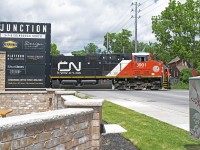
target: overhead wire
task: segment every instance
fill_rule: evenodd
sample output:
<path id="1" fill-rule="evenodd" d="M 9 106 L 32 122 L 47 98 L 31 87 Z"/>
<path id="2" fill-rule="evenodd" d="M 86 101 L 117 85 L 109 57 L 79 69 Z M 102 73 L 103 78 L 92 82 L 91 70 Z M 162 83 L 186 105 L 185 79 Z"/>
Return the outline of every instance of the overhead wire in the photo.
<path id="1" fill-rule="evenodd" d="M 126 13 L 124 13 L 119 17 L 120 19 L 118 23 L 114 26 L 113 26 L 108 30 L 110 33 L 115 32 L 117 33 L 128 24 L 133 17 L 132 15 L 128 20 L 126 19 L 128 15 L 129 17 L 130 15 L 130 14 L 133 10 L 130 9 L 132 5 L 132 4 L 128 6 L 126 10 L 127 11 L 123 11 Z M 89 41 L 90 39 L 89 39 L 72 39 L 68 41 L 78 41 L 76 40 L 82 41 Z M 90 40 L 95 41 L 95 43 L 101 43 L 105 40 L 101 39 L 103 40 L 95 40 L 97 41 L 93 40 L 92 39 Z M 83 42 L 85 43 L 87 42 Z"/>
<path id="2" fill-rule="evenodd" d="M 127 8 L 127 10 L 126 8 L 124 12 L 120 17 L 120 19 L 117 25 L 116 24 L 109 29 L 108 31 L 112 32 L 118 29 L 119 29 L 119 26 L 121 29 L 121 24 L 125 22 L 126 23 L 122 25 L 124 26 L 130 19 L 127 21 L 126 20 L 127 16 L 129 16 L 129 14 L 131 11 L 131 6 L 130 4 Z M 104 40 L 104 39 L 95 40 L 91 39 L 70 39 L 66 41 L 77 41 L 74 43 L 77 43 L 68 47 L 70 48 L 75 47 L 79 47 L 77 46 L 81 44 L 78 43 L 83 42 L 84 44 L 93 43 L 98 44 L 102 44 Z M 91 41 L 93 42 L 88 42 Z"/>
<path id="3" fill-rule="evenodd" d="M 128 28 L 131 26 L 130 21 L 130 20 L 134 18 L 132 15 L 128 20 L 126 20 L 127 16 L 129 16 L 131 12 L 131 9 L 130 9 L 132 5 L 128 5 L 130 6 L 126 9 L 125 13 L 124 13 L 119 17 L 120 19 L 118 23 L 116 25 L 111 27 L 108 31 L 110 31 L 110 33 L 111 33 L 115 31 L 117 31 L 117 33 L 122 29 L 125 27 Z M 71 41 L 76 41 L 78 40 L 83 42 L 84 41 L 85 41 L 84 44 L 86 41 L 90 41 L 91 40 L 95 42 L 95 43 L 99 43 L 103 42 L 103 39 L 101 40 L 84 39 L 75 39 L 73 40 L 68 40 Z M 143 2 L 139 4 L 141 6 L 149 1 L 150 0 L 147 0 L 143 1 Z M 146 9 L 153 5 L 154 4 L 156 3 L 153 3 L 141 9 Z M 142 15 L 143 18 L 147 13 L 144 13 L 146 14 Z M 147 11 L 149 12 L 153 11 L 151 10 L 152 11 Z M 164 4 L 163 2 L 162 6 Z M 160 4 L 159 6 L 161 6 Z M 133 12 L 133 9 L 132 10 Z"/>
<path id="4" fill-rule="evenodd" d="M 119 29 L 117 32 L 117 33 L 124 28 L 124 26 L 128 24 L 128 23 L 133 17 L 132 15 Z"/>
<path id="5" fill-rule="evenodd" d="M 148 14 L 152 11 L 160 7 L 166 3 L 166 0 L 165 2 L 161 4 L 156 7 L 155 7 L 152 9 L 148 11 L 140 16 L 142 18 Z"/>
<path id="6" fill-rule="evenodd" d="M 111 27 L 108 31 L 113 32 L 117 30 L 117 31 L 122 29 L 131 19 L 132 17 L 127 20 L 127 18 L 126 20 L 127 16 L 130 16 L 132 5 L 129 5 L 122 15 L 119 17 L 120 19 L 118 22 L 118 23 Z M 73 42 L 74 40 L 74 44 L 73 45 L 69 45 L 67 49 L 77 49 L 81 47 L 78 45 L 82 45 L 82 44 L 79 43 L 83 43 L 84 46 L 85 45 L 90 43 L 94 43 L 98 45 L 101 44 L 103 44 L 104 40 L 105 39 L 92 40 L 94 39 L 68 39 L 67 41 Z M 91 41 L 93 42 L 90 42 Z"/>
<path id="7" fill-rule="evenodd" d="M 115 29 L 118 29 L 120 25 L 121 27 L 121 25 L 125 20 L 129 13 L 131 13 L 131 8 L 130 10 L 131 6 L 130 4 L 129 6 L 126 10 L 125 13 L 124 13 L 119 17 L 120 19 L 117 24 L 118 25 L 116 25 L 108 30 L 108 32 L 112 33 L 113 32 L 117 30 Z"/>
<path id="8" fill-rule="evenodd" d="M 147 0 L 141 3 L 139 3 L 140 6 L 144 4 L 150 0 Z"/>
<path id="9" fill-rule="evenodd" d="M 128 29 L 136 23 L 134 22 L 129 21 L 124 27 L 126 29 Z"/>
<path id="10" fill-rule="evenodd" d="M 152 5 L 156 3 L 151 4 L 144 8 L 143 7 L 144 11 L 141 11 L 140 20 L 142 20 L 147 17 L 144 17 L 148 15 L 146 14 L 151 14 L 149 13 L 157 9 L 163 5 L 166 4 L 167 1 L 163 2 L 165 3 L 162 3 L 159 5 L 155 7 L 154 7 L 151 9 L 147 11 L 146 10 L 152 6 Z M 140 28 L 140 31 L 146 28 L 153 23 L 151 22 L 148 23 L 144 25 L 144 26 Z M 149 15 L 148 17 L 150 17 Z"/>
<path id="11" fill-rule="evenodd" d="M 143 8 L 140 9 L 146 9 L 153 5 L 154 4 L 156 4 L 154 2 L 149 5 Z"/>

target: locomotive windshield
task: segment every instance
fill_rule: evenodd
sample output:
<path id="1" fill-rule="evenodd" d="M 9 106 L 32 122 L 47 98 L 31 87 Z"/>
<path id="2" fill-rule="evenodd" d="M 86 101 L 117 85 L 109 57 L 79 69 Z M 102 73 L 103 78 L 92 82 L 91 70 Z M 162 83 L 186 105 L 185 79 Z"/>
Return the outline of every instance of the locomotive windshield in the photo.
<path id="1" fill-rule="evenodd" d="M 134 61 L 137 62 L 147 62 L 148 60 L 148 55 L 137 55 L 135 56 L 134 57 Z"/>

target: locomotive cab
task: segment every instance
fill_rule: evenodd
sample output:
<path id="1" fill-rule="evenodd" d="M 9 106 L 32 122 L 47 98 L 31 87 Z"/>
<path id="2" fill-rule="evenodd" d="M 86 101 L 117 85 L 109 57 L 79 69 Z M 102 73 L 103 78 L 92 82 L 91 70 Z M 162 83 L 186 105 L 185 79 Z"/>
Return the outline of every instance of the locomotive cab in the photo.
<path id="1" fill-rule="evenodd" d="M 131 54 L 133 55 L 132 59 L 133 57 L 133 61 L 138 62 L 148 62 L 148 61 L 150 58 L 150 54 L 148 53 L 135 53 Z"/>
<path id="2" fill-rule="evenodd" d="M 162 87 L 163 66 L 163 63 L 161 62 L 156 61 L 152 59 L 150 53 L 142 52 L 138 53 L 134 53 L 132 54 L 133 72 L 132 76 L 134 77 L 130 82 L 130 88 L 135 89 L 144 89 L 142 88 L 149 89 L 161 89 Z"/>

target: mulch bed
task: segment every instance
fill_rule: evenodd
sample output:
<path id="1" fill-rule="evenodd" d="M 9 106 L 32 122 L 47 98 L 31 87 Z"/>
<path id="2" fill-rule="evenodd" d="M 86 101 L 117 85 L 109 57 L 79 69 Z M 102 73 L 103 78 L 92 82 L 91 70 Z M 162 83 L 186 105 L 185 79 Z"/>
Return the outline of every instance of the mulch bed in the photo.
<path id="1" fill-rule="evenodd" d="M 122 136 L 123 135 L 117 134 L 105 134 L 107 135 L 103 135 L 101 136 L 102 144 L 102 150 L 138 150 L 138 148 L 137 148 L 129 141 Z"/>

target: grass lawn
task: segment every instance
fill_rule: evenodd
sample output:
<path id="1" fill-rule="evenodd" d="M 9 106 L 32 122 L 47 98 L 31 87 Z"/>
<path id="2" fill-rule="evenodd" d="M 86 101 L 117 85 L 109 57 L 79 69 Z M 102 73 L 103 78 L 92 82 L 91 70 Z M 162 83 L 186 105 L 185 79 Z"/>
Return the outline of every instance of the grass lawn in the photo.
<path id="1" fill-rule="evenodd" d="M 112 123 L 121 125 L 121 126 L 127 130 L 127 132 L 122 134 L 124 137 L 128 139 L 136 146 L 141 150 L 200 150 L 200 140 L 196 140 L 190 137 L 188 132 L 182 129 L 180 129 L 168 124 L 157 120 L 142 114 L 136 112 L 131 110 L 114 104 L 107 101 L 106 100 L 103 106 L 103 120 L 109 123 L 110 124 Z"/>
<path id="2" fill-rule="evenodd" d="M 188 83 L 184 83 L 179 81 L 177 84 L 171 85 L 171 88 L 174 89 L 189 89 L 189 84 Z"/>

